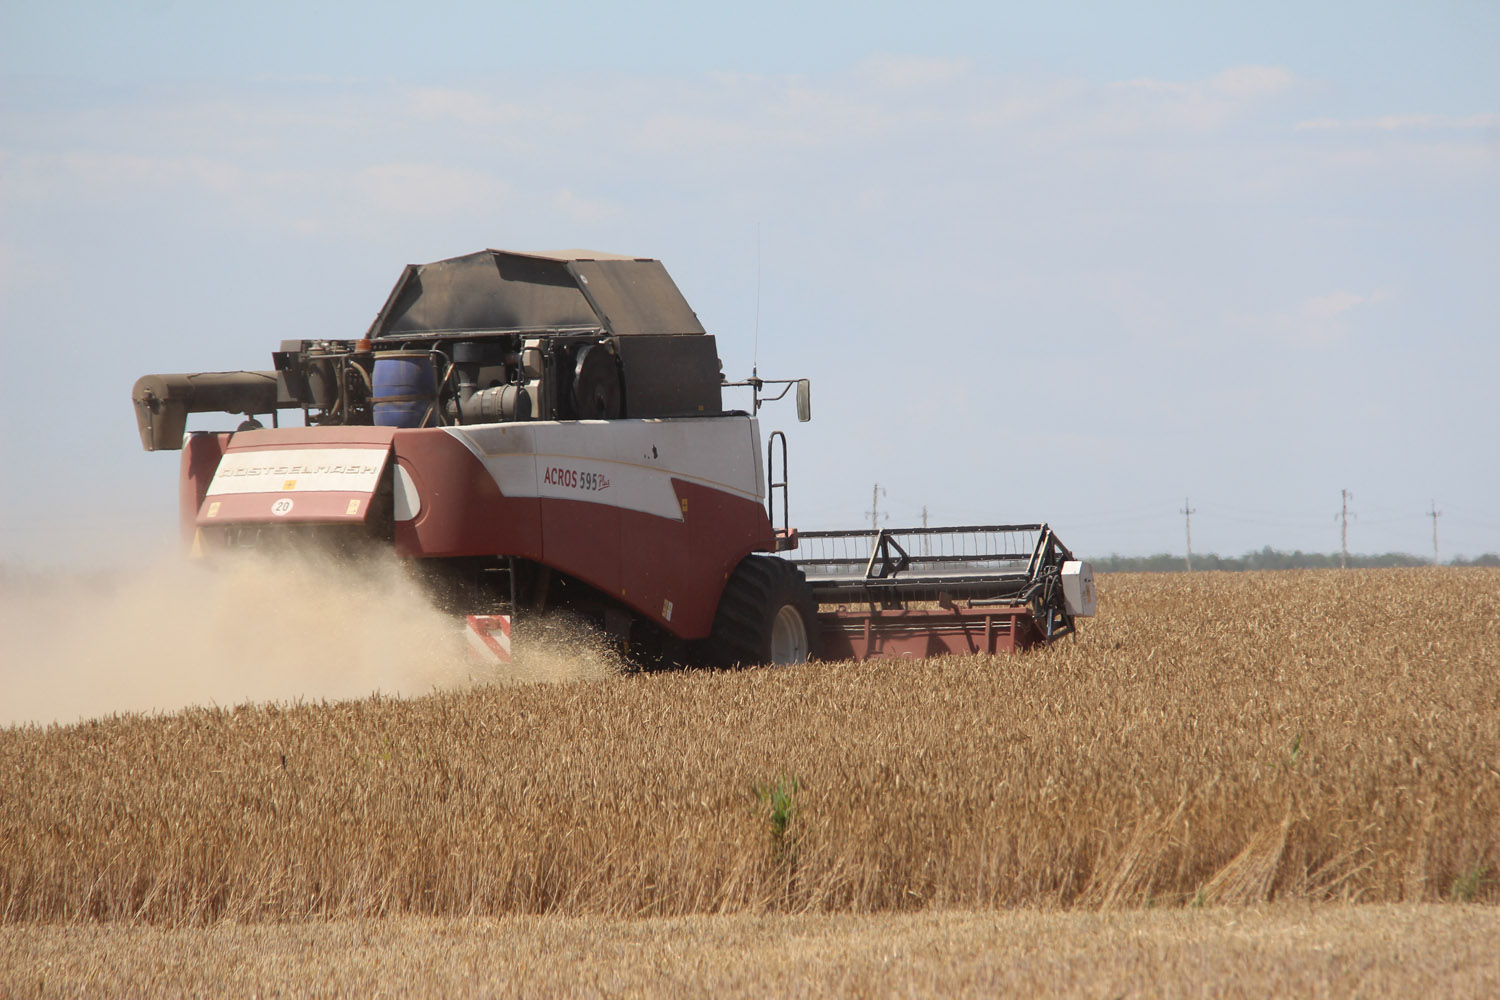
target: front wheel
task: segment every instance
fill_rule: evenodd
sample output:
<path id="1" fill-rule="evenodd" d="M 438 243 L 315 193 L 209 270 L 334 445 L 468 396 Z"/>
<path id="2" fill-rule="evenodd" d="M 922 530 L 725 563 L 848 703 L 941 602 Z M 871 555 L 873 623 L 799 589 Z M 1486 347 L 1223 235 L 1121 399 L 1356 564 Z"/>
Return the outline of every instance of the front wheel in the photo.
<path id="1" fill-rule="evenodd" d="M 777 664 L 794 664 L 806 662 L 810 655 L 810 639 L 809 628 L 800 610 L 792 604 L 786 604 L 779 609 L 772 623 L 770 662 Z"/>
<path id="2" fill-rule="evenodd" d="M 817 605 L 801 569 L 775 556 L 751 555 L 742 560 L 725 584 L 710 637 L 702 643 L 700 660 L 712 666 L 801 663 L 818 656 Z"/>

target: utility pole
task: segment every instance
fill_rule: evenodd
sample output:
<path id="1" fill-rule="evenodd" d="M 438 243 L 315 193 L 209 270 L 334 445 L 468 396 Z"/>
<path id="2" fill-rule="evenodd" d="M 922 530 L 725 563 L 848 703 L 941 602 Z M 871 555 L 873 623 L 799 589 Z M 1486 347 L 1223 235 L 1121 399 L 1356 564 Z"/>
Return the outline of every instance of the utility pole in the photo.
<path id="1" fill-rule="evenodd" d="M 1348 558 L 1347 533 L 1347 525 L 1350 515 L 1348 504 L 1353 494 L 1344 488 L 1341 492 L 1341 511 L 1339 515 L 1341 526 L 1341 569 L 1346 569 Z"/>
<path id="2" fill-rule="evenodd" d="M 930 540 L 928 536 L 924 535 L 922 541 L 922 549 L 924 555 L 930 555 Z M 928 528 L 928 510 L 925 504 L 922 509 L 922 525 L 924 529 Z"/>
<path id="3" fill-rule="evenodd" d="M 1428 516 L 1431 517 L 1433 524 L 1433 565 L 1439 565 L 1439 553 L 1437 519 L 1444 513 L 1437 510 L 1435 506 L 1435 500 L 1430 501 L 1430 510 Z"/>
<path id="4" fill-rule="evenodd" d="M 1180 511 L 1185 517 L 1187 555 L 1186 556 L 1186 566 L 1187 572 L 1191 573 L 1191 556 L 1192 552 L 1191 541 L 1191 515 L 1197 511 L 1190 507 L 1188 500 L 1185 496 L 1184 506 Z"/>
<path id="5" fill-rule="evenodd" d="M 872 495 L 872 508 L 865 513 L 870 517 L 872 526 L 872 531 L 878 534 L 880 527 L 880 521 L 884 518 L 888 518 L 888 515 L 882 515 L 878 507 L 878 503 L 881 496 L 885 495 L 886 491 L 876 483 L 873 488 Z"/>

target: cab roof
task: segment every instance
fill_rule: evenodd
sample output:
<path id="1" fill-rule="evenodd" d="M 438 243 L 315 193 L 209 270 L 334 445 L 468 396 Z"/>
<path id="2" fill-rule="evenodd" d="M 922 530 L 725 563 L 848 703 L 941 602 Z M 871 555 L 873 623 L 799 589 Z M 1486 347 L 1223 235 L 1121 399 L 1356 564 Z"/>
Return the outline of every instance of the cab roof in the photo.
<path id="1" fill-rule="evenodd" d="M 504 333 L 597 332 L 619 336 L 705 333 L 700 322 L 659 260 L 580 249 L 529 252 L 489 249 L 425 264 L 408 265 L 367 333 L 371 340 L 401 340 Z"/>

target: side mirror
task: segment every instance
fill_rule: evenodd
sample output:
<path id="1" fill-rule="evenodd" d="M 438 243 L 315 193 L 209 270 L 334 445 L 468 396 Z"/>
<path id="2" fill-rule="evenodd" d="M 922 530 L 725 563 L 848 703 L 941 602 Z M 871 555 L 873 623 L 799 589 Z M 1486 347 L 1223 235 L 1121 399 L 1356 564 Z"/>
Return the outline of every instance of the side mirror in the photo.
<path id="1" fill-rule="evenodd" d="M 797 417 L 800 422 L 807 422 L 811 420 L 810 397 L 810 380 L 802 379 L 797 381 L 797 393 L 796 397 Z"/>

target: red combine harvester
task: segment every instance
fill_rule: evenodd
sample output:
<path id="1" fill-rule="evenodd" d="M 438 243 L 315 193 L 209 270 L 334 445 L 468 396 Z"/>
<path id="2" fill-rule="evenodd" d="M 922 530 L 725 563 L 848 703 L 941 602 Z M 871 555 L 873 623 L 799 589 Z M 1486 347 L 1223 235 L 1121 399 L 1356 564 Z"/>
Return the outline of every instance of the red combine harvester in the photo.
<path id="1" fill-rule="evenodd" d="M 435 263 L 408 266 L 364 338 L 283 341 L 271 371 L 149 375 L 136 382 L 132 399 L 146 450 L 183 450 L 179 491 L 184 542 L 198 555 L 249 547 L 318 545 L 353 552 L 374 544 L 391 548 L 428 582 L 444 607 L 466 617 L 472 648 L 488 657 L 509 658 L 511 619 L 560 607 L 591 619 L 641 663 L 733 664 L 1019 650 L 1066 635 L 1096 607 L 1092 576 L 1044 524 L 798 533 L 787 524 L 786 438 L 773 431 L 763 453 L 757 414 L 762 404 L 795 391 L 799 420 L 810 418 L 807 380 L 723 381 L 716 346 L 659 261 L 583 251 L 528 253 L 488 250 Z M 199 412 L 244 414 L 235 432 L 186 432 L 187 414 Z M 725 386 L 749 388 L 750 412 L 723 409 Z M 287 411 L 300 411 L 302 426 L 279 426 Z"/>

